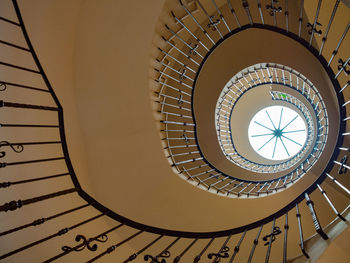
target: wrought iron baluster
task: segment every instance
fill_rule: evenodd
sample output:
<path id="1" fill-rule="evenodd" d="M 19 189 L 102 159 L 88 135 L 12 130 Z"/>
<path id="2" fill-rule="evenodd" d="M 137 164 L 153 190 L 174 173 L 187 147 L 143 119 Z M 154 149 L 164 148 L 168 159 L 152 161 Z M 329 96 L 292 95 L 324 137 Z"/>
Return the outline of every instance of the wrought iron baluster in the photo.
<path id="1" fill-rule="evenodd" d="M 264 19 L 261 6 L 261 0 L 257 0 L 257 5 L 259 12 L 262 24 L 264 24 Z"/>
<path id="2" fill-rule="evenodd" d="M 257 245 L 258 245 L 259 239 L 263 226 L 262 224 L 259 229 L 256 237 L 253 242 L 253 246 L 250 252 L 250 253 L 247 263 L 251 263 L 251 262 L 253 258 L 254 253 Z"/>
<path id="3" fill-rule="evenodd" d="M 286 32 L 289 32 L 289 13 L 288 4 L 288 0 L 285 0 L 285 12 L 284 12 L 286 19 Z"/>
<path id="4" fill-rule="evenodd" d="M 263 241 L 268 241 L 263 245 L 268 246 L 267 253 L 266 251 L 265 263 L 268 263 L 270 256 L 272 245 L 276 238 L 275 236 L 281 234 L 281 231 L 279 227 L 275 227 L 275 221 L 276 219 L 274 218 L 272 226 L 271 233 L 270 234 L 263 237 Z M 270 239 L 269 240 L 269 241 L 266 240 Z"/>
<path id="5" fill-rule="evenodd" d="M 299 232 L 300 244 L 301 250 L 304 256 L 309 259 L 309 256 L 305 250 L 304 243 L 302 227 L 301 220 L 301 214 L 300 214 L 298 205 L 296 202 L 296 215 L 298 223 Z"/>
<path id="6" fill-rule="evenodd" d="M 215 237 L 214 237 L 212 238 L 211 238 L 204 248 L 202 250 L 194 259 L 193 263 L 198 263 L 201 259 L 202 256 L 205 252 L 210 246 L 215 239 Z"/>
<path id="7" fill-rule="evenodd" d="M 182 2 L 182 0 L 179 0 L 180 3 L 182 7 L 186 12 L 192 19 L 202 31 L 205 36 L 211 41 L 214 46 L 215 44 L 215 42 L 210 36 L 207 32 L 200 24 L 197 20 L 192 14 L 185 6 Z"/>
<path id="8" fill-rule="evenodd" d="M 280 7 L 277 7 L 273 6 L 279 2 L 278 0 L 271 0 L 271 4 L 270 5 L 266 5 L 266 9 L 271 11 L 269 11 L 270 16 L 273 16 L 274 18 L 274 25 L 277 26 L 277 22 L 276 15 L 277 12 L 282 12 L 282 7 L 278 6 Z"/>
<path id="9" fill-rule="evenodd" d="M 95 251 L 98 249 L 98 245 L 96 243 L 91 245 L 92 242 L 97 242 L 104 243 L 108 241 L 108 234 L 118 229 L 124 225 L 124 224 L 121 223 L 116 226 L 106 231 L 91 238 L 87 238 L 83 235 L 80 234 L 76 235 L 75 241 L 77 242 L 81 242 L 81 243 L 73 247 L 67 246 L 62 246 L 62 248 L 63 252 L 49 259 L 44 261 L 44 263 L 48 263 L 56 260 L 74 251 L 77 252 L 83 251 L 86 247 L 89 251 Z"/>
<path id="10" fill-rule="evenodd" d="M 332 55 L 329 61 L 328 60 L 328 64 L 327 66 L 329 67 L 332 61 L 338 52 L 339 49 L 348 31 L 350 27 L 350 22 L 349 22 L 342 35 L 335 49 L 332 53 Z"/>
<path id="11" fill-rule="evenodd" d="M 79 190 L 76 188 L 71 188 L 69 189 L 60 191 L 49 194 L 36 197 L 23 200 L 16 200 L 8 202 L 1 206 L 0 207 L 0 212 L 3 212 L 14 211 L 22 207 L 23 206 L 31 204 L 53 198 L 63 195 L 69 194 L 75 192 Z"/>
<path id="12" fill-rule="evenodd" d="M 35 87 L 27 85 L 15 83 L 6 81 L 1 81 L 0 79 L 0 86 L 1 86 L 5 87 L 10 86 L 26 89 L 38 91 L 43 92 L 50 92 L 49 90 Z M 1 91 L 2 91 L 7 88 L 3 88 L 1 89 L 0 90 Z"/>
<path id="13" fill-rule="evenodd" d="M 159 236 L 155 239 L 149 243 L 144 247 L 135 253 L 130 256 L 129 258 L 124 261 L 123 262 L 123 263 L 127 263 L 132 261 L 136 259 L 138 256 L 139 255 L 141 254 L 156 243 L 162 238 L 163 238 L 164 235 L 161 235 Z"/>
<path id="14" fill-rule="evenodd" d="M 341 58 L 338 61 L 339 65 L 338 66 L 338 70 L 339 70 L 337 74 L 336 74 L 334 78 L 337 79 L 337 78 L 343 70 L 347 77 L 350 73 L 350 68 L 349 69 L 347 67 L 349 66 L 350 67 L 350 57 L 344 62 Z"/>
<path id="15" fill-rule="evenodd" d="M 186 58 L 191 61 L 198 66 L 200 66 L 200 64 L 195 60 L 193 58 L 186 54 L 180 49 L 179 48 L 164 37 L 162 35 L 162 39 L 167 43 L 173 48 L 175 49 Z"/>
<path id="16" fill-rule="evenodd" d="M 316 232 L 325 240 L 329 239 L 328 238 L 328 236 L 323 231 L 316 213 L 314 209 L 313 202 L 310 198 L 308 194 L 306 193 L 305 192 L 306 203 L 309 208 L 312 218 Z"/>
<path id="17" fill-rule="evenodd" d="M 180 19 L 176 17 L 174 13 L 171 11 L 172 16 L 173 16 L 177 23 L 178 23 L 184 28 L 185 28 L 186 31 L 195 38 L 198 43 L 202 45 L 202 47 L 206 49 L 206 51 L 209 51 L 208 47 L 195 35 L 193 33 Z"/>
<path id="18" fill-rule="evenodd" d="M 321 48 L 320 46 L 319 55 L 321 55 L 322 54 L 323 48 L 327 39 L 328 34 L 334 18 L 335 16 L 335 14 L 339 5 L 340 1 L 341 0 L 336 0 L 331 16 L 329 20 L 329 22 L 326 29 L 324 36 L 322 39 Z"/>
<path id="19" fill-rule="evenodd" d="M 323 196 L 327 201 L 330 206 L 334 212 L 341 220 L 346 221 L 347 221 L 338 211 L 335 207 L 331 201 L 328 197 L 325 191 L 323 190 L 319 184 L 317 184 L 317 186 Z"/>
<path id="20" fill-rule="evenodd" d="M 59 109 L 58 107 L 54 107 L 38 105 L 24 104 L 20 103 L 8 102 L 1 100 L 0 101 L 0 108 L 3 107 L 19 108 L 26 109 L 44 110 L 51 111 L 59 111 Z"/>
<path id="21" fill-rule="evenodd" d="M 318 19 L 319 13 L 320 11 L 322 0 L 318 0 L 318 3 L 316 11 L 315 18 L 313 25 L 309 23 L 308 22 L 307 26 L 309 29 L 308 34 L 309 32 L 310 37 L 309 44 L 309 46 L 311 46 L 314 34 L 317 33 L 315 34 L 321 35 L 322 33 L 322 31 L 321 30 L 317 30 L 316 26 L 323 26 L 317 21 Z"/>
<path id="22" fill-rule="evenodd" d="M 173 263 L 177 263 L 180 262 L 181 259 L 190 249 L 198 240 L 198 238 L 194 239 L 181 253 L 181 254 L 175 257 Z"/>
<path id="23" fill-rule="evenodd" d="M 166 52 L 160 48 L 157 49 L 162 52 L 165 56 L 165 57 L 169 57 L 174 61 L 181 65 L 184 68 L 189 70 L 194 73 L 195 73 L 197 72 L 190 67 L 174 57 L 167 52 Z"/>
<path id="24" fill-rule="evenodd" d="M 327 173 L 326 174 L 327 176 L 342 189 L 348 194 L 350 195 L 350 190 L 348 189 L 339 182 L 338 180 Z"/>
<path id="25" fill-rule="evenodd" d="M 284 237 L 283 254 L 283 263 L 286 263 L 287 261 L 287 239 L 289 227 L 288 222 L 288 212 L 286 212 L 285 217 L 284 233 Z"/>
<path id="26" fill-rule="evenodd" d="M 229 250 L 230 250 L 227 244 L 231 238 L 232 234 L 230 234 L 226 239 L 221 247 L 217 253 L 209 253 L 208 256 L 209 259 L 213 259 L 213 263 L 218 263 L 220 262 L 222 258 L 228 258 L 229 256 Z"/>
<path id="27" fill-rule="evenodd" d="M 8 23 L 15 25 L 20 27 L 21 26 L 20 23 L 16 22 L 6 18 L 2 17 L 0 17 L 0 21 L 1 20 Z"/>
<path id="28" fill-rule="evenodd" d="M 193 47 L 184 40 L 175 32 L 171 29 L 169 27 L 166 23 L 165 26 L 170 33 L 171 31 L 171 34 L 181 41 L 183 44 L 189 48 L 189 54 L 194 56 L 198 54 L 198 57 L 199 55 L 202 59 L 204 58 L 203 55 L 202 55 L 197 51 L 198 45 L 193 48 Z"/>
<path id="29" fill-rule="evenodd" d="M 247 231 L 247 229 L 245 229 L 243 233 L 240 238 L 240 239 L 234 249 L 234 252 L 231 258 L 230 259 L 229 263 L 232 263 L 235 257 L 238 253 L 240 249 L 241 244 L 243 241 Z"/>
<path id="30" fill-rule="evenodd" d="M 214 31 L 218 32 L 219 36 L 223 39 L 223 36 L 217 25 L 220 23 L 221 23 L 221 21 L 220 19 L 214 20 L 215 18 L 215 16 L 210 16 L 204 7 L 199 0 L 195 0 L 198 4 L 202 10 L 203 12 L 207 17 L 208 18 L 210 23 L 206 26 Z"/>
<path id="31" fill-rule="evenodd" d="M 242 5 L 245 10 L 251 26 L 252 24 L 253 26 L 253 22 L 249 7 L 249 4 L 247 0 L 242 0 Z"/>
<path id="32" fill-rule="evenodd" d="M 226 21 L 222 13 L 218 7 L 215 1 L 216 0 L 212 0 L 212 2 L 216 9 L 219 15 L 221 21 L 223 21 L 229 33 L 230 31 L 231 33 L 231 30 Z"/>
<path id="33" fill-rule="evenodd" d="M 151 263 L 166 263 L 165 257 L 166 258 L 170 258 L 171 254 L 169 250 L 174 245 L 182 238 L 178 237 L 173 241 L 163 250 L 156 256 L 155 257 L 151 255 L 148 254 L 144 256 L 144 261 L 152 260 L 151 261 Z"/>
<path id="34" fill-rule="evenodd" d="M 59 217 L 73 212 L 79 210 L 88 206 L 90 206 L 90 204 L 85 204 L 65 211 L 48 217 L 42 218 L 37 219 L 30 223 L 22 225 L 23 226 L 16 227 L 0 233 L 0 236 L 2 236 L 13 233 L 14 232 L 19 231 L 26 228 L 33 226 L 37 226 L 43 224 L 48 221 Z"/>
<path id="35" fill-rule="evenodd" d="M 230 0 L 227 0 L 228 7 L 230 8 L 231 13 L 235 19 L 236 22 L 239 28 L 241 28 L 241 26 L 237 16 L 234 9 L 233 8 Z"/>
<path id="36" fill-rule="evenodd" d="M 298 18 L 299 24 L 299 28 L 298 33 L 299 39 L 301 36 L 301 31 L 303 19 L 303 14 L 304 0 L 301 0 L 300 6 L 299 19 Z"/>
<path id="37" fill-rule="evenodd" d="M 23 251 L 27 249 L 47 241 L 58 236 L 61 236 L 65 234 L 69 231 L 74 229 L 87 223 L 95 220 L 103 216 L 104 214 L 102 213 L 98 215 L 90 218 L 79 223 L 71 226 L 67 228 L 64 228 L 60 230 L 56 233 L 48 236 L 37 241 L 31 243 L 22 247 L 7 253 L 0 256 L 0 260 L 4 259 L 8 257 Z"/>
<path id="38" fill-rule="evenodd" d="M 111 246 L 108 248 L 102 253 L 91 259 L 86 262 L 89 263 L 93 262 L 102 257 L 113 252 L 119 247 L 125 243 L 126 243 L 144 232 L 143 230 L 139 230 L 139 231 L 132 235 L 120 242 L 116 244 Z"/>

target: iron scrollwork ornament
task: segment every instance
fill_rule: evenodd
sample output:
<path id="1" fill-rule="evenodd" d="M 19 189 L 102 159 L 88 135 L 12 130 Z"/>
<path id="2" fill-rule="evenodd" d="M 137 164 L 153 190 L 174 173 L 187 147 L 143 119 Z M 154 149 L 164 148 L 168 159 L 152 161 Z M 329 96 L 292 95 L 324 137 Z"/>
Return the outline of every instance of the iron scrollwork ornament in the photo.
<path id="1" fill-rule="evenodd" d="M 189 51 L 189 54 L 194 56 L 197 55 L 197 50 L 199 46 L 198 44 L 194 43 L 192 48 L 192 43 L 189 43 L 189 47 L 190 45 L 191 47 Z"/>
<path id="2" fill-rule="evenodd" d="M 5 83 L 1 82 L 0 83 L 0 91 L 5 91 L 7 89 L 7 85 Z"/>
<path id="3" fill-rule="evenodd" d="M 215 258 L 213 262 L 214 263 L 218 263 L 220 262 L 222 258 L 227 258 L 229 257 L 229 253 L 228 253 L 230 249 L 228 248 L 230 247 L 225 246 L 225 247 L 221 249 L 218 253 L 212 253 L 208 254 L 208 258 L 211 259 Z"/>
<path id="4" fill-rule="evenodd" d="M 270 16 L 272 16 L 276 13 L 278 12 L 282 12 L 282 7 L 276 7 L 273 5 L 278 3 L 278 1 L 277 0 L 273 0 L 272 3 L 273 4 L 267 5 L 266 4 L 266 9 L 269 10 L 270 10 L 269 13 Z"/>
<path id="5" fill-rule="evenodd" d="M 338 171 L 338 174 L 345 174 L 347 171 L 348 170 L 345 165 L 347 164 L 348 156 L 346 155 L 344 155 L 341 160 L 340 162 L 341 164 Z"/>
<path id="6" fill-rule="evenodd" d="M 144 260 L 146 261 L 151 260 L 150 263 L 166 263 L 166 258 L 168 258 L 172 255 L 171 254 L 167 249 L 166 251 L 164 251 L 157 256 L 155 257 L 151 255 L 148 254 L 144 256 Z"/>
<path id="7" fill-rule="evenodd" d="M 310 36 L 312 33 L 313 32 L 318 35 L 321 35 L 322 34 L 322 30 L 317 30 L 317 26 L 322 26 L 322 24 L 318 22 L 316 22 L 315 26 L 310 23 L 307 23 L 308 33 Z"/>
<path id="8" fill-rule="evenodd" d="M 215 16 L 210 16 L 210 22 L 207 26 L 207 27 L 212 29 L 212 31 L 216 31 L 217 30 L 216 26 L 221 23 L 220 19 L 215 19 Z"/>
<path id="9" fill-rule="evenodd" d="M 279 227 L 274 227 L 272 233 L 267 235 L 262 238 L 266 243 L 265 242 L 264 246 L 270 245 L 269 244 L 271 240 L 271 243 L 275 241 L 276 239 L 276 235 L 278 235 L 282 233 L 282 232 Z M 267 239 L 272 239 L 270 240 Z"/>
<path id="10" fill-rule="evenodd" d="M 340 58 L 338 61 L 339 65 L 338 66 L 338 70 L 343 70 L 347 76 L 350 74 L 350 68 L 348 69 L 347 70 L 347 66 L 350 66 L 350 59 L 347 63 L 345 62 Z"/>
<path id="11" fill-rule="evenodd" d="M 95 241 L 103 243 L 107 241 L 108 240 L 108 236 L 106 235 L 101 235 L 95 238 L 91 238 L 87 239 L 85 236 L 81 235 L 77 235 L 75 239 L 76 243 L 77 242 L 83 241 L 78 245 L 74 247 L 64 246 L 62 248 L 63 251 L 66 252 L 76 251 L 77 252 L 84 250 L 86 248 L 91 251 L 96 251 L 98 247 L 98 245 L 96 244 L 92 244 L 91 246 L 91 242 Z"/>
<path id="12" fill-rule="evenodd" d="M 23 151 L 24 149 L 23 145 L 20 144 L 12 144 L 7 141 L 1 141 L 0 144 L 0 148 L 4 146 L 9 146 L 15 153 L 19 153 Z M 0 158 L 3 158 L 6 154 L 6 152 L 5 151 L 1 151 L 0 154 Z M 16 145 L 16 147 L 14 146 Z"/>

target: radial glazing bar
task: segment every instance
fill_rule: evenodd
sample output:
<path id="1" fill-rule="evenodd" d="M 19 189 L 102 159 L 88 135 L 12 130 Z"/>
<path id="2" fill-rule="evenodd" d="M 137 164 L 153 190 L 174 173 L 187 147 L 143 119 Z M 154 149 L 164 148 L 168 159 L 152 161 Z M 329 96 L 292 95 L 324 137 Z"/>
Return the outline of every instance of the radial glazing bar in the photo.
<path id="1" fill-rule="evenodd" d="M 239 21 L 234 9 L 233 8 L 230 0 L 227 0 L 227 3 L 233 16 L 234 16 L 236 22 L 239 28 L 241 28 L 240 22 Z"/>

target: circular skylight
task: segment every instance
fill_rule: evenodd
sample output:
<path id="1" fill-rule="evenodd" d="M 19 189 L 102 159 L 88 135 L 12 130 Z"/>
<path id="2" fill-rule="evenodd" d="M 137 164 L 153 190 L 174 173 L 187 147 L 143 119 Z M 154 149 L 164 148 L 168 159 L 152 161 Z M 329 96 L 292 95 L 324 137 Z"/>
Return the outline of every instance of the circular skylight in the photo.
<path id="1" fill-rule="evenodd" d="M 295 111 L 289 108 L 282 106 L 269 106 L 257 112 L 250 122 L 248 129 L 249 142 L 256 153 L 267 159 L 274 160 L 282 160 L 290 158 L 296 155 L 303 147 L 307 138 L 307 132 L 305 123 L 301 116 Z"/>

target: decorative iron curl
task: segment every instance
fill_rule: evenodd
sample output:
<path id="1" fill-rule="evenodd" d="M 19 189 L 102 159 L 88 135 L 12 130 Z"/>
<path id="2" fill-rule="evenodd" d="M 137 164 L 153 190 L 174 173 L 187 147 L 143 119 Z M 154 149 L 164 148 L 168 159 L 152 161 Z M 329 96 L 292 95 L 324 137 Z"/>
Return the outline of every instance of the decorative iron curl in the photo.
<path id="1" fill-rule="evenodd" d="M 0 91 L 4 91 L 8 88 L 7 87 L 6 83 L 0 82 Z"/>
<path id="2" fill-rule="evenodd" d="M 160 252 L 162 253 L 155 257 L 152 257 L 154 256 L 148 254 L 144 256 L 144 260 L 147 261 L 150 259 L 152 261 L 149 263 L 166 263 L 166 259 L 164 258 L 168 258 L 172 255 L 171 254 L 167 249 L 166 251 Z"/>
<path id="3" fill-rule="evenodd" d="M 218 263 L 220 262 L 222 258 L 227 258 L 229 257 L 229 253 L 228 253 L 230 249 L 229 247 L 225 246 L 224 249 L 223 247 L 219 253 L 212 253 L 208 254 L 208 258 L 211 259 L 215 257 L 215 258 L 213 262 L 214 263 Z"/>
<path id="4" fill-rule="evenodd" d="M 23 151 L 24 149 L 23 145 L 19 144 L 15 144 L 17 146 L 15 147 L 14 148 L 14 144 L 9 143 L 8 141 L 1 141 L 0 144 L 0 148 L 4 146 L 9 146 L 14 152 L 19 153 Z M 6 154 L 6 152 L 5 151 L 1 151 L 0 154 L 0 158 L 3 158 Z"/>
<path id="5" fill-rule="evenodd" d="M 107 241 L 108 240 L 108 236 L 104 234 L 96 237 L 94 238 L 90 238 L 88 239 L 83 235 L 78 234 L 75 239 L 76 243 L 77 242 L 83 241 L 78 245 L 74 247 L 64 246 L 61 249 L 65 252 L 69 252 L 74 251 L 79 252 L 85 249 L 86 248 L 91 251 L 96 251 L 98 247 L 98 245 L 96 244 L 90 244 L 91 242 L 96 241 L 103 243 Z"/>
<path id="6" fill-rule="evenodd" d="M 269 245 L 270 241 L 268 239 L 272 238 L 271 239 L 271 243 L 275 241 L 276 239 L 276 235 L 278 235 L 282 233 L 282 232 L 278 226 L 277 226 L 273 228 L 273 232 L 267 235 L 262 238 L 266 243 L 263 245 L 265 246 Z"/>

